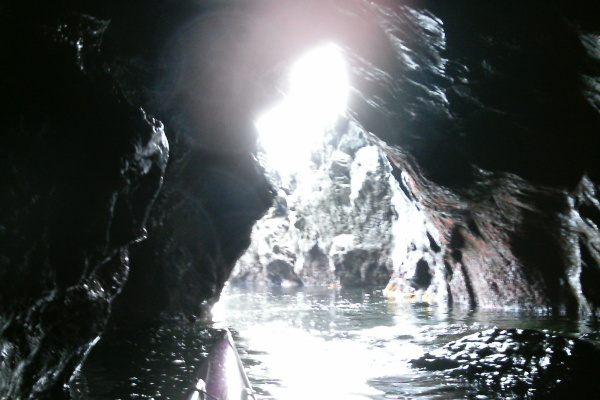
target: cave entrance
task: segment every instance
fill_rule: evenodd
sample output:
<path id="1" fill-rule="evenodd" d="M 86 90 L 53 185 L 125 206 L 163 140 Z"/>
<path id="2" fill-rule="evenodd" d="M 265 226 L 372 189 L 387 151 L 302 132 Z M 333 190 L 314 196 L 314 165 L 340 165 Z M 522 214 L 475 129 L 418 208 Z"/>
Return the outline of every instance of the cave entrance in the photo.
<path id="1" fill-rule="evenodd" d="M 256 122 L 258 137 L 258 157 L 275 192 L 274 205 L 254 227 L 250 247 L 237 263 L 230 279 L 234 284 L 258 284 L 264 286 L 303 286 L 386 287 L 398 263 L 407 258 L 409 244 L 418 230 L 414 221 L 420 215 L 400 189 L 398 181 L 392 176 L 392 168 L 383 151 L 372 143 L 360 124 L 347 116 L 346 108 L 351 88 L 348 65 L 342 48 L 332 43 L 326 43 L 303 55 L 289 70 L 289 74 L 281 89 L 282 99 L 260 115 Z M 410 230 L 400 226 L 411 226 Z"/>
<path id="2" fill-rule="evenodd" d="M 321 141 L 325 130 L 345 112 L 349 89 L 347 69 L 341 49 L 333 43 L 327 43 L 303 55 L 292 67 L 285 85 L 283 100 L 262 114 L 256 122 L 259 144 L 269 165 L 281 174 L 293 174 L 306 165 L 311 151 Z"/>

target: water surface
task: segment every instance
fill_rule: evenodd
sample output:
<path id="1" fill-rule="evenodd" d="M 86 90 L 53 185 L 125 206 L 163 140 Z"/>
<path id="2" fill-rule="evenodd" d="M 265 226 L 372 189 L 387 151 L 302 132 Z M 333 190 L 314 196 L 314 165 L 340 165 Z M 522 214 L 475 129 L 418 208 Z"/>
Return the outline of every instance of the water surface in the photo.
<path id="1" fill-rule="evenodd" d="M 458 378 L 450 378 L 444 371 L 436 372 L 422 371 L 411 368 L 409 361 L 462 336 L 493 327 L 504 328 L 531 328 L 566 334 L 600 343 L 600 332 L 596 323 L 531 312 L 504 312 L 480 310 L 450 310 L 422 303 L 400 303 L 388 300 L 376 289 L 283 288 L 269 289 L 250 289 L 227 287 L 214 310 L 214 324 L 175 324 L 159 328 L 116 332 L 106 336 L 94 350 L 73 386 L 73 392 L 79 400 L 160 399 L 183 400 L 188 387 L 194 383 L 194 374 L 207 353 L 215 329 L 226 327 L 231 329 L 251 382 L 261 397 L 279 400 L 311 399 L 315 400 L 392 399 L 487 399 Z"/>
<path id="2" fill-rule="evenodd" d="M 410 367 L 409 361 L 462 336 L 493 327 L 504 328 L 533 328 L 597 340 L 599 336 L 594 324 L 539 313 L 459 310 L 449 310 L 428 304 L 391 301 L 383 296 L 380 290 L 311 288 L 258 290 L 254 289 L 228 288 L 215 310 L 215 325 L 233 327 L 238 333 L 238 343 L 250 377 L 257 391 L 280 400 L 310 399 L 447 399 L 488 398 L 475 392 L 465 383 L 449 377 L 443 371 L 438 373 L 416 370 Z"/>

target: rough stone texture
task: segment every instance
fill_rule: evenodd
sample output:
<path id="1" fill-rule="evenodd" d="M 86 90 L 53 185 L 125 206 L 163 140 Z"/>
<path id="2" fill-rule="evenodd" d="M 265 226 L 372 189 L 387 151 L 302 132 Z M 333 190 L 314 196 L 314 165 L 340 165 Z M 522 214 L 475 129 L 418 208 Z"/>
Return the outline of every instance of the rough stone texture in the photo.
<path id="1" fill-rule="evenodd" d="M 468 380 L 478 392 L 492 398 L 507 399 L 591 399 L 600 389 L 598 374 L 600 367 L 600 350 L 592 344 L 579 339 L 569 338 L 533 330 L 509 329 L 492 329 L 464 337 L 448 344 L 442 348 L 426 354 L 420 358 L 411 361 L 413 367 L 434 371 L 446 371 L 452 376 Z"/>
<path id="2" fill-rule="evenodd" d="M 255 225 L 252 236 L 252 244 L 238 262 L 232 276 L 232 282 L 268 285 L 340 285 L 347 286 L 385 285 L 390 277 L 392 266 L 393 237 L 392 227 L 397 215 L 392 203 L 396 188 L 390 184 L 391 168 L 385 156 L 374 146 L 370 145 L 361 131 L 353 123 L 341 127 L 327 132 L 312 154 L 312 161 L 306 160 L 311 165 L 289 175 L 280 174 L 277 170 L 268 170 L 274 185 L 278 190 L 274 205 L 266 216 Z M 268 154 L 263 157 L 268 168 Z"/>
<path id="3" fill-rule="evenodd" d="M 252 81 L 242 60 L 236 61 L 232 57 L 244 57 L 243 48 L 236 43 L 242 21 L 237 13 L 223 10 L 222 15 L 201 2 L 174 3 L 158 1 L 136 5 L 134 14 L 118 7 L 103 45 L 110 58 L 113 75 L 126 93 L 163 122 L 170 146 L 170 156 L 163 185 L 148 219 L 148 238 L 131 252 L 131 272 L 126 286 L 114 305 L 112 320 L 114 326 L 129 324 L 150 324 L 172 320 L 193 320 L 206 316 L 222 289 L 236 260 L 249 245 L 251 227 L 270 206 L 272 199 L 271 188 L 254 156 L 255 136 L 251 123 Z M 218 49 L 232 49 L 227 52 Z"/>
<path id="4" fill-rule="evenodd" d="M 600 226 L 600 194 L 598 184 L 592 182 L 588 176 L 584 176 L 579 185 L 573 192 L 569 199 L 571 214 L 566 216 L 567 226 L 564 239 L 570 244 L 570 248 L 568 268 L 571 285 L 582 288 L 577 293 L 580 298 L 580 304 L 586 308 L 582 311 L 591 312 L 597 314 L 600 306 L 600 238 L 598 234 Z"/>
<path id="5" fill-rule="evenodd" d="M 567 228 L 560 225 L 560 216 L 569 212 L 566 194 L 556 190 L 536 188 L 515 176 L 485 174 L 471 190 L 452 191 L 435 185 L 414 170 L 406 188 L 417 197 L 439 236 L 437 241 L 438 251 L 433 257 L 441 258 L 436 273 L 444 277 L 436 281 L 439 291 L 445 292 L 448 301 L 476 306 L 491 307 L 519 306 L 552 308 L 560 305 L 577 307 L 576 294 L 579 290 L 569 284 L 569 272 L 564 268 L 566 256 L 561 253 L 561 230 Z M 400 159 L 401 155 L 395 154 L 396 159 Z"/>
<path id="6" fill-rule="evenodd" d="M 491 307 L 536 307 L 585 314 L 597 309 L 598 255 L 595 244 L 598 240 L 596 184 L 599 168 L 594 155 L 598 150 L 598 41 L 592 15 L 598 16 L 598 7 L 571 7 L 559 4 L 544 9 L 494 4 L 451 5 L 424 2 L 424 9 L 398 5 L 374 6 L 373 10 L 397 59 L 374 62 L 356 55 L 356 81 L 362 94 L 350 111 L 381 147 L 396 167 L 395 175 L 403 191 L 421 212 L 426 226 L 408 239 L 411 260 L 399 266 L 390 285 L 398 297 L 414 286 L 425 288 L 435 301 L 445 304 Z M 378 72 L 367 79 L 360 79 L 362 71 L 369 67 Z M 540 33 L 552 30 L 552 37 Z"/>
<path id="7" fill-rule="evenodd" d="M 414 168 L 415 163 L 398 151 L 390 150 L 390 157 L 398 162 L 406 173 L 400 181 L 404 191 L 410 193 L 423 210 L 427 223 L 426 232 L 430 246 L 423 245 L 424 238 L 419 239 L 424 251 L 412 251 L 406 263 L 400 266 L 390 285 L 391 295 L 399 296 L 417 287 L 414 281 L 419 277 L 419 268 L 426 272 L 421 289 L 427 289 L 431 301 L 447 304 L 500 308 L 515 307 L 551 309 L 555 311 L 588 314 L 595 312 L 597 299 L 594 287 L 597 282 L 597 251 L 594 244 L 599 239 L 593 210 L 598 208 L 594 195 L 596 188 L 586 176 L 573 193 L 547 187 L 535 186 L 511 174 L 494 174 L 481 171 L 474 186 L 458 190 L 441 187 L 430 181 Z M 412 243 L 418 243 L 419 238 L 411 236 Z M 588 216 L 582 219 L 580 210 Z"/>
<path id="8" fill-rule="evenodd" d="M 112 299 L 120 292 L 128 273 L 128 249 L 131 244 L 145 237 L 144 223 L 161 183 L 167 160 L 168 148 L 162 124 L 130 104 L 113 86 L 103 67 L 98 49 L 107 22 L 76 13 L 54 14 L 51 10 L 27 8 L 3 4 L 0 19 L 2 43 L 0 47 L 0 91 L 3 105 L 0 114 L 0 166 L 2 186 L 0 198 L 0 397 L 4 399 L 59 399 L 67 397 L 64 387 L 106 325 Z"/>
<path id="9" fill-rule="evenodd" d="M 426 290 L 427 299 L 443 304 L 489 307 L 516 307 L 552 309 L 559 312 L 590 313 L 597 308 L 598 253 L 594 245 L 600 236 L 596 226 L 598 164 L 595 159 L 598 149 L 598 67 L 597 7 L 557 4 L 548 8 L 485 3 L 456 5 L 424 1 L 409 5 L 358 2 L 346 5 L 352 12 L 339 17 L 338 28 L 362 18 L 370 35 L 362 41 L 351 35 L 333 35 L 347 48 L 353 91 L 348 114 L 360 131 L 369 132 L 368 140 L 382 149 L 392 162 L 402 195 L 397 198 L 398 227 L 394 232 L 394 275 L 388 292 L 399 297 Z M 331 280 L 331 264 L 326 262 L 327 248 L 314 249 L 315 262 L 309 264 L 311 268 L 322 268 L 325 280 Z M 287 272 L 293 265 L 299 271 L 298 260 L 284 254 Z M 281 218 L 281 224 L 262 234 L 268 236 L 277 229 L 288 231 L 290 225 Z M 259 260 L 257 264 L 267 266 L 271 260 Z M 286 245 L 284 250 L 294 253 L 293 246 Z M 335 157 L 332 152 L 321 157 Z"/>
<path id="10" fill-rule="evenodd" d="M 211 157 L 200 151 L 191 151 L 182 158 L 176 157 L 168 166 L 164 184 L 149 218 L 148 225 L 149 239 L 135 247 L 131 257 L 131 273 L 124 290 L 115 303 L 113 319 L 115 324 L 145 324 L 176 319 L 193 320 L 205 316 L 218 297 L 237 259 L 250 243 L 250 231 L 253 224 L 264 212 L 270 201 L 269 186 L 254 166 L 254 160 L 235 157 Z"/>

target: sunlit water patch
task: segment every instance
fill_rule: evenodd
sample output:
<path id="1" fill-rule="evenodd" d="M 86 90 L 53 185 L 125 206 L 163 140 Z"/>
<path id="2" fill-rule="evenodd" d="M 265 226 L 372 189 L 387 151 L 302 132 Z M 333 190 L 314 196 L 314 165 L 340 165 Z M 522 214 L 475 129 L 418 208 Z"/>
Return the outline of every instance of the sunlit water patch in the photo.
<path id="1" fill-rule="evenodd" d="M 459 310 L 450 311 L 426 304 L 393 302 L 384 297 L 379 290 L 353 290 L 318 288 L 258 290 L 254 289 L 228 288 L 215 309 L 216 326 L 233 327 L 238 332 L 238 342 L 251 380 L 259 393 L 279 400 L 310 399 L 445 399 L 486 398 L 460 379 L 448 376 L 444 371 L 434 372 L 421 371 L 410 367 L 410 361 L 453 340 L 494 326 L 542 329 L 578 336 L 598 337 L 594 327 L 565 318 L 519 313 Z"/>
<path id="2" fill-rule="evenodd" d="M 463 380 L 444 371 L 424 371 L 412 368 L 409 361 L 461 337 L 496 326 L 502 328 L 534 328 L 583 338 L 599 344 L 600 334 L 595 323 L 528 313 L 457 310 L 450 311 L 426 304 L 412 303 L 396 303 L 385 298 L 380 290 L 311 288 L 289 289 L 247 289 L 227 287 L 214 310 L 214 324 L 178 324 L 157 328 L 113 332 L 105 336 L 94 350 L 73 385 L 72 392 L 77 400 L 151 399 L 185 400 L 185 393 L 194 383 L 194 376 L 211 345 L 216 328 L 226 327 L 231 328 L 245 367 L 256 392 L 263 398 L 280 400 L 309 399 L 347 400 L 358 399 L 488 399 Z"/>

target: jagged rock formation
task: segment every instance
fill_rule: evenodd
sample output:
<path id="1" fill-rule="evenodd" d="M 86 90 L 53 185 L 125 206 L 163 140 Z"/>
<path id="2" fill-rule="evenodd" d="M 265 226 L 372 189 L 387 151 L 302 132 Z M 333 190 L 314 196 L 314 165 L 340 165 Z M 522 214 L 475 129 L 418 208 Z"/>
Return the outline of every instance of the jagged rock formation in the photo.
<path id="1" fill-rule="evenodd" d="M 2 188 L 0 214 L 0 327 L 0 397 L 4 399 L 58 399 L 67 397 L 63 387 L 105 327 L 112 301 L 124 285 L 129 269 L 129 247 L 146 236 L 144 225 L 151 205 L 160 187 L 168 155 L 168 146 L 161 123 L 129 103 L 115 87 L 99 60 L 99 44 L 107 22 L 80 14 L 60 15 L 15 9 L 3 6 L 0 87 L 4 100 L 1 115 L 1 154 Z"/>
<path id="2" fill-rule="evenodd" d="M 534 307 L 587 314 L 596 309 L 597 251 L 593 244 L 598 236 L 596 216 L 597 204 L 592 200 L 598 168 L 593 155 L 598 148 L 597 38 L 593 18 L 595 7 L 576 8 L 558 4 L 540 11 L 537 7 L 514 8 L 508 5 L 450 5 L 424 2 L 420 5 L 368 5 L 357 1 L 354 12 L 382 33 L 368 38 L 379 45 L 370 51 L 352 35 L 340 36 L 341 45 L 346 45 L 354 91 L 348 113 L 360 129 L 372 133 L 368 139 L 383 150 L 394 166 L 405 209 L 398 208 L 399 224 L 419 226 L 405 234 L 396 233 L 394 288 L 405 294 L 415 289 L 428 291 L 429 298 L 442 304 L 490 307 Z M 321 271 L 331 270 L 327 252 L 320 251 L 313 256 L 323 261 Z M 258 265 L 266 266 L 280 256 L 258 261 Z M 287 263 L 286 272 L 292 264 L 289 254 L 282 257 Z M 553 31 L 551 39 L 539 33 Z M 585 207 L 586 221 L 578 217 Z M 503 28 L 517 23 L 518 29 Z"/>
<path id="3" fill-rule="evenodd" d="M 270 206 L 272 199 L 271 188 L 254 156 L 255 136 L 250 126 L 249 81 L 226 54 L 213 48 L 235 46 L 237 28 L 223 28 L 223 18 L 211 11 L 204 13 L 206 5 L 200 2 L 178 5 L 157 1 L 154 6 L 141 5 L 137 14 L 123 14 L 113 19 L 114 33 L 104 38 L 115 80 L 124 87 L 124 91 L 165 124 L 165 131 L 170 144 L 170 158 L 163 185 L 148 219 L 148 239 L 138 245 L 131 255 L 131 273 L 126 286 L 114 305 L 113 324 L 149 324 L 171 320 L 194 320 L 206 316 L 212 304 L 216 301 L 237 259 L 249 245 L 252 226 Z M 133 22 L 143 15 L 147 22 L 140 27 Z M 214 37 L 213 30 L 220 30 L 223 35 Z M 226 14 L 225 20 L 239 17 Z"/>
<path id="4" fill-rule="evenodd" d="M 389 281 L 393 267 L 392 254 L 394 244 L 393 225 L 396 218 L 393 202 L 396 186 L 390 184 L 391 168 L 383 153 L 368 142 L 365 135 L 353 123 L 328 131 L 301 171 L 295 171 L 282 177 L 276 170 L 268 171 L 278 192 L 274 205 L 266 216 L 254 226 L 251 246 L 239 260 L 231 278 L 233 283 L 250 283 L 264 285 L 335 285 L 339 283 L 345 286 L 384 285 Z"/>
<path id="5" fill-rule="evenodd" d="M 402 190 L 422 211 L 428 222 L 429 251 L 408 269 L 397 270 L 395 285 L 405 291 L 410 277 L 431 275 L 429 290 L 442 303 L 489 307 L 532 307 L 586 313 L 596 310 L 597 258 L 597 203 L 589 196 L 594 193 L 599 167 L 590 154 L 598 150 L 598 92 L 596 83 L 598 42 L 588 17 L 598 11 L 593 7 L 582 9 L 556 6 L 541 11 L 536 7 L 526 7 L 517 12 L 510 6 L 488 5 L 472 7 L 437 5 L 430 4 L 427 13 L 401 6 L 378 14 L 385 26 L 395 27 L 387 31 L 391 43 L 399 43 L 397 70 L 387 68 L 390 74 L 381 76 L 382 83 L 398 76 L 397 85 L 387 89 L 387 99 L 417 91 L 422 95 L 408 97 L 409 105 L 396 110 L 387 103 L 364 107 L 380 114 L 393 109 L 392 114 L 365 126 L 384 141 L 377 140 L 395 165 Z M 520 14 L 518 29 L 506 30 L 515 14 Z M 401 128 L 403 133 L 393 136 L 382 122 Z M 414 237 L 415 247 L 428 247 L 426 238 Z M 554 26 L 552 40 L 539 34 Z M 578 217 L 583 208 L 586 221 Z M 543 69 L 544 75 L 532 73 Z"/>
<path id="6" fill-rule="evenodd" d="M 428 231 L 436 234 L 427 253 L 438 267 L 428 271 L 432 275 L 431 286 L 433 298 L 443 303 L 488 307 L 517 307 L 553 309 L 557 311 L 590 312 L 590 300 L 582 296 L 578 249 L 572 247 L 571 243 L 577 242 L 572 213 L 577 213 L 567 192 L 532 185 L 513 175 L 482 173 L 477 184 L 469 190 L 451 190 L 437 186 L 413 170 L 402 183 L 406 191 L 414 195 L 417 202 L 422 205 L 428 220 L 435 228 Z M 406 168 L 412 163 L 397 152 L 393 157 Z M 401 270 L 395 284 L 404 291 Z M 420 268 L 418 262 L 413 269 Z"/>
<path id="7" fill-rule="evenodd" d="M 270 194 L 267 190 L 268 186 L 254 165 L 254 159 L 228 156 L 211 157 L 200 151 L 191 151 L 168 165 L 165 182 L 149 217 L 148 226 L 149 238 L 135 248 L 131 256 L 132 271 L 125 289 L 115 303 L 113 318 L 115 324 L 144 324 L 176 319 L 193 320 L 204 316 L 216 300 L 227 279 L 236 259 L 249 244 L 252 224 L 261 216 L 269 204 Z"/>
<path id="8" fill-rule="evenodd" d="M 600 384 L 597 379 L 597 372 L 600 367 L 598 348 L 588 342 L 533 330 L 509 329 L 492 329 L 467 336 L 412 361 L 413 367 L 436 371 L 448 371 L 450 376 L 469 381 L 477 391 L 492 398 L 513 399 L 547 399 L 592 398 L 600 388 Z"/>

